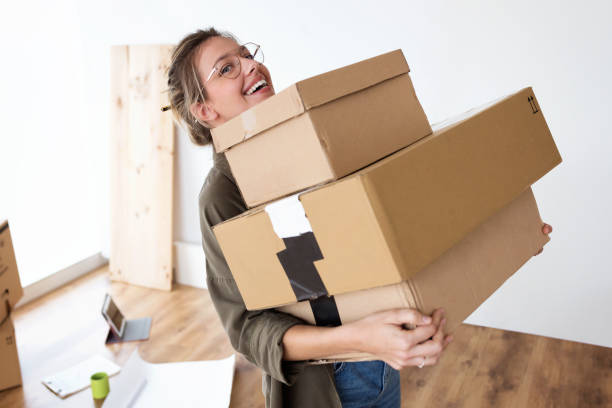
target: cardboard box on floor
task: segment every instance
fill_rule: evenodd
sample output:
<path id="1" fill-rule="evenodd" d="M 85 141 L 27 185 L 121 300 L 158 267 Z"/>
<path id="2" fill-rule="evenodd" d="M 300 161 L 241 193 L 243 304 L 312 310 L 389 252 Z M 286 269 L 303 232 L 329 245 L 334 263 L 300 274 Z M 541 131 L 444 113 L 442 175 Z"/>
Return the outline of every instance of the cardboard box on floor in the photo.
<path id="1" fill-rule="evenodd" d="M 20 366 L 16 343 L 14 326 L 10 316 L 6 316 L 5 320 L 0 326 L 0 361 L 2 365 L 0 369 L 0 390 L 2 390 L 23 384 L 22 383 Z"/>
<path id="2" fill-rule="evenodd" d="M 8 221 L 4 220 L 0 220 L 0 336 L 0 361 L 2 365 L 0 369 L 0 390 L 1 390 L 22 384 L 20 367 L 15 338 L 15 332 L 10 315 L 10 311 L 24 294 L 20 282 Z"/>
<path id="3" fill-rule="evenodd" d="M 0 322 L 6 317 L 7 313 L 6 301 L 12 309 L 23 295 L 23 290 L 20 282 L 14 250 L 11 237 L 9 224 L 7 220 L 0 220 Z"/>
<path id="4" fill-rule="evenodd" d="M 342 325 L 346 324 L 378 311 L 405 307 L 416 308 L 429 315 L 435 308 L 445 307 L 447 321 L 445 331 L 452 332 L 497 289 L 541 248 L 550 238 L 541 232 L 542 222 L 532 190 L 528 189 L 508 205 L 488 219 L 432 263 L 407 280 L 396 284 L 333 296 Z M 318 324 L 311 303 L 304 301 L 278 308 L 279 310 L 296 316 L 311 324 Z M 374 356 L 362 353 L 326 356 L 323 360 L 346 361 L 369 360 Z"/>
<path id="5" fill-rule="evenodd" d="M 254 209 L 214 227 L 215 233 L 247 308 L 251 310 L 276 307 L 299 301 L 393 284 L 409 279 L 440 256 L 483 222 L 517 197 L 536 181 L 562 161 L 531 88 L 527 88 L 486 107 L 471 112 L 412 145 L 342 180 Z"/>
<path id="6" fill-rule="evenodd" d="M 409 69 L 401 49 L 301 81 L 271 97 L 211 131 L 216 152 L 224 152 L 247 206 L 252 207 L 313 186 L 337 179 L 366 166 L 433 132 L 417 98 L 408 73 Z"/>

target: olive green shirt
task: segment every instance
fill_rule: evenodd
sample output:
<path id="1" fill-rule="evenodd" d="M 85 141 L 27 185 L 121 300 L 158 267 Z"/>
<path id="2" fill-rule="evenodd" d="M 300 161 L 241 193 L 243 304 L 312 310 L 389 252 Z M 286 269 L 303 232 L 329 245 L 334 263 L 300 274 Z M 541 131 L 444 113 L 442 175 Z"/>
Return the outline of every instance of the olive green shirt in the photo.
<path id="1" fill-rule="evenodd" d="M 342 407 L 335 386 L 333 368 L 332 364 L 316 365 L 308 365 L 302 362 L 290 362 L 282 360 L 283 352 L 282 339 L 285 332 L 295 324 L 305 324 L 300 319 L 272 309 L 266 310 L 248 311 L 245 305 L 211 227 L 248 210 L 240 193 L 224 155 L 213 153 L 214 166 L 210 171 L 199 194 L 199 206 L 203 248 L 205 253 L 208 290 L 224 327 L 235 350 L 241 353 L 250 361 L 263 370 L 263 390 L 266 401 L 266 407 L 273 408 L 288 407 Z"/>

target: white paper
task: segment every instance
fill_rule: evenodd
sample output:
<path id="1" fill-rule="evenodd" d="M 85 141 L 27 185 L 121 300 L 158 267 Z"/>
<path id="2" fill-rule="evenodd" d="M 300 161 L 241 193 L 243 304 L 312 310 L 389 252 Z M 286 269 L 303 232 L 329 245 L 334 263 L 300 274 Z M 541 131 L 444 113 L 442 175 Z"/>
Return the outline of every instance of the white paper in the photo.
<path id="1" fill-rule="evenodd" d="M 124 366 L 121 373 L 113 384 L 103 406 L 107 408 L 177 407 L 229 407 L 233 378 L 235 356 L 220 360 L 154 364 L 143 361 L 136 349 Z"/>
<path id="2" fill-rule="evenodd" d="M 281 199 L 265 206 L 265 210 L 268 214 L 275 232 L 279 238 L 283 238 L 297 236 L 301 234 L 312 230 L 311 226 L 306 216 L 305 211 L 297 194 Z"/>
<path id="3" fill-rule="evenodd" d="M 63 398 L 89 387 L 91 375 L 98 372 L 106 372 L 109 377 L 120 372 L 120 367 L 111 361 L 98 355 L 96 355 L 78 364 L 60 372 L 42 379 L 42 383 L 48 388 L 62 398 Z"/>

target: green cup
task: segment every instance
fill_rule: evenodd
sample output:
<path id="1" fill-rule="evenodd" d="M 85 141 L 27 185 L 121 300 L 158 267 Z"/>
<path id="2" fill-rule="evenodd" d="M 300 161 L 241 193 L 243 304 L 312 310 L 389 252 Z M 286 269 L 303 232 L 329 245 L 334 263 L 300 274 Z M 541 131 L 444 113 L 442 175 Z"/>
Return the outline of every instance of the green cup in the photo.
<path id="1" fill-rule="evenodd" d="M 91 383 L 92 394 L 94 399 L 104 399 L 108 395 L 109 391 L 109 381 L 107 373 L 103 372 L 99 372 L 92 375 L 90 379 Z"/>

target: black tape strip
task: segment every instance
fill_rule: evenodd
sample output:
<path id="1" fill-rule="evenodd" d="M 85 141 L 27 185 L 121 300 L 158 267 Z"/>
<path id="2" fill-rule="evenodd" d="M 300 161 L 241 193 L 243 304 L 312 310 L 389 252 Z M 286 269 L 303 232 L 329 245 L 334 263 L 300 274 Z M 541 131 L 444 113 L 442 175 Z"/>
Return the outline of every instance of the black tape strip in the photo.
<path id="1" fill-rule="evenodd" d="M 330 326 L 334 327 L 342 324 L 334 297 L 332 296 L 322 296 L 322 297 L 315 299 L 309 301 L 315 320 L 316 326 Z"/>
<path id="2" fill-rule="evenodd" d="M 9 227 L 9 223 L 7 221 L 7 223 L 1 226 L 0 227 L 0 233 L 4 232 L 4 230 L 5 230 Z"/>
<path id="3" fill-rule="evenodd" d="M 338 310 L 333 296 L 329 296 L 324 284 L 315 266 L 313 261 L 324 259 L 313 232 L 307 232 L 298 236 L 283 238 L 286 249 L 276 254 L 287 276 L 298 301 L 309 300 L 317 326 L 340 326 L 341 322 Z"/>
<path id="4" fill-rule="evenodd" d="M 323 259 L 323 257 L 313 232 L 307 232 L 298 236 L 283 238 L 286 249 L 277 253 L 278 258 L 289 280 L 298 301 L 314 299 L 328 294 L 328 293 L 314 264 L 314 261 Z"/>

